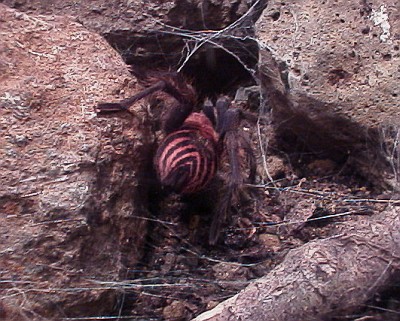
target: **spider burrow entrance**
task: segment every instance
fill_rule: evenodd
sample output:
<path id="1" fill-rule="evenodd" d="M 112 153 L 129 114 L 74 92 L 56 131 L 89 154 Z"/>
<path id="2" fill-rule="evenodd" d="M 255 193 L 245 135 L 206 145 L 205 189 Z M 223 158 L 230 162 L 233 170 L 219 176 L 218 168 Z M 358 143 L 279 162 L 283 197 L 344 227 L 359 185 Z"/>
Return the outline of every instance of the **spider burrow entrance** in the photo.
<path id="1" fill-rule="evenodd" d="M 159 189 L 168 195 L 172 192 L 182 195 L 194 195 L 200 193 L 209 188 L 222 168 L 221 163 L 226 161 L 228 170 L 225 175 L 220 176 L 223 183 L 219 188 L 215 184 L 216 202 L 212 209 L 212 220 L 208 243 L 215 244 L 218 240 L 221 226 L 229 215 L 232 200 L 236 199 L 245 182 L 253 183 L 255 178 L 256 165 L 254 153 L 246 135 L 242 133 L 241 124 L 243 120 L 250 119 L 248 113 L 233 105 L 227 97 L 222 96 L 218 98 L 215 105 L 208 100 L 200 110 L 196 109 L 195 93 L 185 79 L 176 73 L 169 73 L 158 76 L 158 80 L 132 97 L 113 103 L 99 103 L 96 109 L 98 115 L 120 111 L 126 111 L 133 104 L 139 100 L 158 92 L 162 92 L 166 100 L 163 114 L 159 121 L 163 132 L 153 159 L 154 167 L 160 185 Z M 247 177 L 243 169 L 244 167 L 251 174 Z"/>
<path id="2" fill-rule="evenodd" d="M 213 122 L 209 103 L 216 104 L 219 96 L 228 95 L 232 101 L 239 90 L 258 84 L 255 78 L 258 59 L 258 44 L 252 40 L 243 40 L 239 37 L 224 37 L 215 40 L 216 44 L 206 43 L 191 51 L 196 40 L 182 41 L 182 37 L 176 36 L 176 38 L 170 36 L 168 51 L 164 51 L 165 59 L 153 59 L 150 55 L 146 58 L 140 57 L 136 60 L 131 51 L 128 63 L 132 65 L 133 74 L 142 82 L 145 89 L 135 98 L 122 101 L 120 105 L 111 102 L 103 105 L 100 112 L 105 112 L 127 109 L 127 105 L 159 90 L 164 91 L 168 96 L 172 94 L 158 82 L 151 83 L 145 78 L 156 78 L 161 74 L 159 70 L 179 70 L 179 76 L 186 80 L 193 86 L 196 96 L 190 103 L 194 112 L 203 112 Z M 154 163 L 154 156 L 164 163 L 164 169 L 170 164 L 174 164 L 185 159 L 179 156 L 184 151 L 176 152 L 170 151 L 168 155 L 175 155 L 176 159 L 163 155 L 156 151 L 160 143 L 167 149 L 167 141 L 162 141 L 162 135 L 157 129 L 169 133 L 174 132 L 177 137 L 181 135 L 180 131 L 176 132 L 177 124 L 182 122 L 188 115 L 187 109 L 180 109 L 181 104 L 170 103 L 170 96 L 167 102 L 159 103 L 165 95 L 154 95 L 161 98 L 153 99 L 151 110 L 156 119 L 160 118 L 159 125 L 154 126 L 155 134 L 158 138 L 153 154 L 149 156 L 149 162 Z M 156 183 L 151 183 L 148 205 L 143 204 L 156 216 L 168 206 L 163 199 L 164 191 L 160 190 Z M 155 164 L 153 171 L 158 172 L 158 179 L 162 176 L 166 185 L 180 185 L 180 190 L 184 190 L 186 172 L 178 172 L 179 179 L 169 176 Z M 197 195 L 184 196 L 187 212 L 197 212 L 200 208 Z M 204 196 L 203 200 L 207 199 L 206 203 L 217 203 L 215 194 L 208 198 L 208 190 L 211 179 L 208 178 L 198 185 L 206 187 L 206 191 L 200 191 Z M 231 174 L 236 182 L 241 182 L 239 173 L 244 168 L 238 168 L 231 155 L 224 155 L 234 167 Z M 245 154 L 251 153 L 251 149 L 244 139 L 240 139 L 238 150 Z M 207 166 L 202 164 L 216 163 L 213 158 L 220 158 L 221 154 L 205 158 L 203 163 L 199 162 L 196 166 Z M 255 167 L 254 156 L 245 157 L 239 156 L 252 167 Z M 230 131 L 224 138 L 231 146 L 236 137 Z M 226 127 L 229 122 L 217 121 L 215 129 L 218 134 L 222 126 Z M 164 109 L 168 104 L 171 109 L 171 117 L 165 116 Z M 218 154 L 224 142 L 217 142 L 217 146 L 212 148 Z M 186 87 L 175 83 L 177 90 L 182 92 Z M 229 203 L 238 197 L 225 197 L 225 202 Z M 227 205 L 219 206 L 221 212 L 229 210 Z M 180 97 L 176 93 L 172 93 L 173 99 L 179 101 Z M 184 149 L 195 153 L 189 143 Z M 220 112 L 216 111 L 216 118 L 225 118 Z M 213 211 L 213 206 L 206 206 L 206 212 Z M 211 184 L 223 186 L 222 180 L 218 181 Z M 215 177 L 216 168 L 211 171 L 210 177 Z M 215 243 L 218 237 L 210 237 L 211 243 Z M 144 177 L 143 185 L 148 185 L 148 178 Z M 221 227 L 214 224 L 214 232 Z M 146 176 L 155 178 L 154 172 Z M 224 219 L 226 215 L 221 213 L 220 217 Z M 245 172 L 256 173 L 253 169 Z M 193 153 L 190 159 L 196 159 Z M 250 179 L 255 179 L 253 173 Z M 179 50 L 181 55 L 176 55 Z M 228 117 L 233 119 L 232 114 Z M 170 45 L 175 42 L 175 46 Z"/>
<path id="3" fill-rule="evenodd" d="M 250 42 L 242 42 L 240 43 L 234 43 L 222 47 L 222 48 L 209 45 L 206 45 L 194 54 L 181 69 L 183 74 L 189 79 L 193 79 L 193 84 L 201 98 L 209 97 L 216 97 L 219 95 L 229 95 L 233 96 L 238 89 L 242 87 L 248 87 L 256 85 L 255 76 L 258 59 L 258 47 L 256 43 Z"/>

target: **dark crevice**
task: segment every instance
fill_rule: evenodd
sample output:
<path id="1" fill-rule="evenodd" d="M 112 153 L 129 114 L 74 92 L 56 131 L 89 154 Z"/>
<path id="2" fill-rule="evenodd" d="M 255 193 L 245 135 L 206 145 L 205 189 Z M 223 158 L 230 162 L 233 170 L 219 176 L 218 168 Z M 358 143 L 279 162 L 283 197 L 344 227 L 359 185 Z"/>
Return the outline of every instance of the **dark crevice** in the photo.
<path id="1" fill-rule="evenodd" d="M 209 97 L 214 97 L 221 94 L 233 94 L 239 87 L 255 85 L 254 76 L 258 60 L 258 46 L 256 42 L 251 40 L 238 40 L 234 37 L 215 41 L 218 45 L 205 44 L 194 52 L 186 50 L 184 40 L 179 36 L 162 34 L 134 35 L 127 36 L 124 32 L 105 36 L 107 40 L 118 50 L 126 63 L 134 67 L 139 66 L 144 71 L 170 70 L 175 71 L 183 64 L 182 72 L 195 87 L 200 98 Z M 197 44 L 193 41 L 189 44 L 193 47 Z M 189 60 L 185 60 L 190 55 Z"/>
<path id="2" fill-rule="evenodd" d="M 103 35 L 108 42 L 117 50 L 128 65 L 138 66 L 145 71 L 158 71 L 162 70 L 177 71 L 183 64 L 182 73 L 193 83 L 201 99 L 207 96 L 214 97 L 221 94 L 232 94 L 239 87 L 255 85 L 254 76 L 258 59 L 258 44 L 249 38 L 254 37 L 254 25 L 266 6 L 268 1 L 253 1 L 256 5 L 250 13 L 246 13 L 246 18 L 241 19 L 238 13 L 239 2 L 233 5 L 225 15 L 230 21 L 221 20 L 221 10 L 216 10 L 211 2 L 205 1 L 200 8 L 187 1 L 177 1 L 176 5 L 168 15 L 167 24 L 171 26 L 162 30 L 140 33 L 133 33 L 128 30 L 121 30 L 108 33 Z M 196 35 L 183 30 L 197 31 L 203 30 L 202 38 L 208 31 L 210 35 L 210 42 L 200 43 L 204 40 L 196 40 Z M 213 37 L 216 31 L 225 29 L 219 37 Z M 181 12 L 191 12 L 190 18 Z M 237 23 L 235 28 L 228 27 L 233 23 Z M 174 25 L 185 30 L 173 29 Z M 207 24 L 203 17 L 207 17 Z"/>
<path id="3" fill-rule="evenodd" d="M 275 21 L 279 20 L 280 16 L 280 12 L 278 11 L 274 12 L 271 16 L 272 20 Z"/>
<path id="4" fill-rule="evenodd" d="M 187 76 L 188 79 L 192 81 L 200 98 L 209 97 L 214 98 L 220 94 L 234 95 L 235 91 L 240 87 L 247 87 L 255 84 L 252 72 L 255 71 L 258 58 L 258 48 L 254 43 L 238 44 L 235 42 L 232 44 L 227 44 L 223 49 L 210 46 L 205 46 L 205 48 L 197 52 L 188 62 L 182 70 L 183 74 Z M 240 61 L 236 58 L 239 57 Z"/>
<path id="5" fill-rule="evenodd" d="M 128 65 L 139 65 L 144 66 L 148 69 L 164 69 L 176 65 L 181 58 L 182 53 L 181 52 L 184 47 L 184 42 L 182 38 L 174 35 L 170 35 L 162 32 L 132 33 L 128 31 L 116 31 L 104 35 L 105 39 L 117 50 Z"/>

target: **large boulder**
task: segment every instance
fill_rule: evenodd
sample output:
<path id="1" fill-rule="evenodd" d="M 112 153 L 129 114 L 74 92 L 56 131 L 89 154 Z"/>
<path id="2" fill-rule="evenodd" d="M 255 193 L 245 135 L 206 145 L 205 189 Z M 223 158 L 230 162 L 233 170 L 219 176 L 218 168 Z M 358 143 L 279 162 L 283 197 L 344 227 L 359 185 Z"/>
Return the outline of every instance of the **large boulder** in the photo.
<path id="1" fill-rule="evenodd" d="M 260 62 L 261 70 L 264 75 L 263 82 L 273 110 L 278 131 L 285 137 L 294 136 L 313 152 L 342 162 L 353 163 L 366 175 L 380 185 L 381 181 L 397 180 L 399 166 L 397 137 L 400 114 L 399 86 L 400 72 L 398 67 L 400 62 L 400 6 L 397 0 L 349 2 L 345 0 L 337 1 L 296 1 L 270 1 L 256 25 L 256 35 L 261 47 Z M 392 181 L 392 186 L 398 185 Z"/>
<path id="2" fill-rule="evenodd" d="M 110 284 L 126 276 L 126 267 L 137 262 L 145 233 L 146 221 L 137 217 L 143 214 L 142 206 L 146 196 L 146 190 L 138 186 L 145 170 L 151 136 L 143 127 L 140 119 L 133 117 L 99 119 L 93 111 L 97 101 L 120 97 L 132 93 L 135 87 L 127 68 L 118 55 L 100 36 L 89 31 L 67 17 L 27 15 L 0 4 L 0 123 L 2 134 L 0 138 L 0 165 L 2 169 L 0 180 L 0 272 L 2 280 L 0 315 L 16 320 L 68 317 L 110 313 L 120 293 Z"/>

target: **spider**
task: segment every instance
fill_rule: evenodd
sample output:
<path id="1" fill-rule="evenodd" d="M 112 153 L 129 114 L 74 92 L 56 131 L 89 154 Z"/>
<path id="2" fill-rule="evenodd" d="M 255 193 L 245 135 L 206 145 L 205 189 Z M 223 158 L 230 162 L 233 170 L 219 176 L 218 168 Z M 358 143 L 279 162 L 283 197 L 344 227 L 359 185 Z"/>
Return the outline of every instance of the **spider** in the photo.
<path id="1" fill-rule="evenodd" d="M 237 107 L 232 106 L 228 98 L 224 96 L 219 97 L 214 105 L 210 100 L 206 99 L 200 111 L 195 111 L 196 101 L 196 94 L 192 86 L 186 82 L 177 72 L 158 77 L 157 81 L 136 95 L 116 103 L 99 103 L 95 111 L 99 114 L 109 113 L 126 110 L 137 101 L 155 93 L 161 91 L 173 98 L 161 117 L 161 124 L 162 130 L 165 134 L 158 147 L 154 157 L 154 167 L 159 181 L 163 187 L 181 195 L 188 195 L 203 191 L 217 175 L 223 161 L 228 164 L 228 171 L 218 194 L 218 198 L 209 232 L 209 244 L 214 245 L 218 241 L 221 225 L 225 220 L 231 204 L 234 198 L 238 198 L 241 188 L 245 181 L 254 182 L 256 173 L 256 166 L 255 157 L 249 141 L 240 129 L 241 121 L 245 119 L 253 121 L 255 117 Z M 246 174 L 242 171 L 242 167 L 247 167 Z"/>

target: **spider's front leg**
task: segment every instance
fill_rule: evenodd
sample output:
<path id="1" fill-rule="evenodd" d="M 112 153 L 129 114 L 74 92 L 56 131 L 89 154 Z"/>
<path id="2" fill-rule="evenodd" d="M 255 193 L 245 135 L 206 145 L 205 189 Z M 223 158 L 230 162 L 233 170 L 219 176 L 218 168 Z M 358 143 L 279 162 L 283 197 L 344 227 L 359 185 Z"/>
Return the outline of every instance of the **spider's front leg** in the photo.
<path id="1" fill-rule="evenodd" d="M 217 243 L 222 225 L 226 220 L 232 201 L 237 194 L 238 189 L 241 184 L 241 179 L 240 166 L 238 158 L 239 146 L 233 134 L 229 132 L 225 134 L 224 143 L 224 149 L 227 150 L 229 160 L 230 170 L 227 180 L 228 181 L 223 183 L 220 190 L 218 199 L 210 229 L 209 238 L 209 244 L 214 245 Z"/>
<path id="2" fill-rule="evenodd" d="M 226 105 L 220 102 L 220 110 L 226 110 L 219 115 L 218 125 L 220 132 L 220 138 L 227 155 L 229 164 L 229 172 L 226 184 L 222 187 L 210 230 L 209 239 L 211 246 L 217 242 L 220 232 L 221 226 L 225 221 L 233 200 L 239 200 L 238 194 L 245 180 L 242 170 L 243 165 L 247 165 L 249 173 L 248 178 L 251 182 L 255 179 L 256 167 L 255 157 L 253 151 L 249 142 L 240 130 L 239 126 L 244 116 L 243 112 L 238 108 L 231 108 L 225 109 Z M 246 164 L 242 164 L 244 160 Z"/>
<path id="3" fill-rule="evenodd" d="M 106 114 L 121 111 L 125 111 L 136 102 L 159 91 L 162 91 L 171 97 L 175 99 L 175 103 L 171 104 L 168 108 L 165 119 L 162 120 L 164 130 L 168 133 L 178 128 L 190 114 L 192 112 L 196 99 L 194 91 L 192 87 L 184 81 L 184 79 L 178 74 L 170 73 L 159 77 L 157 82 L 133 96 L 118 102 L 112 103 L 107 102 L 98 104 L 95 109 L 97 114 Z"/>
<path id="4" fill-rule="evenodd" d="M 113 113 L 115 112 L 128 110 L 128 108 L 138 101 L 160 90 L 164 90 L 166 85 L 165 81 L 160 81 L 155 84 L 147 88 L 135 95 L 119 102 L 111 103 L 105 102 L 107 103 L 99 103 L 95 109 L 96 113 L 99 114 Z"/>

